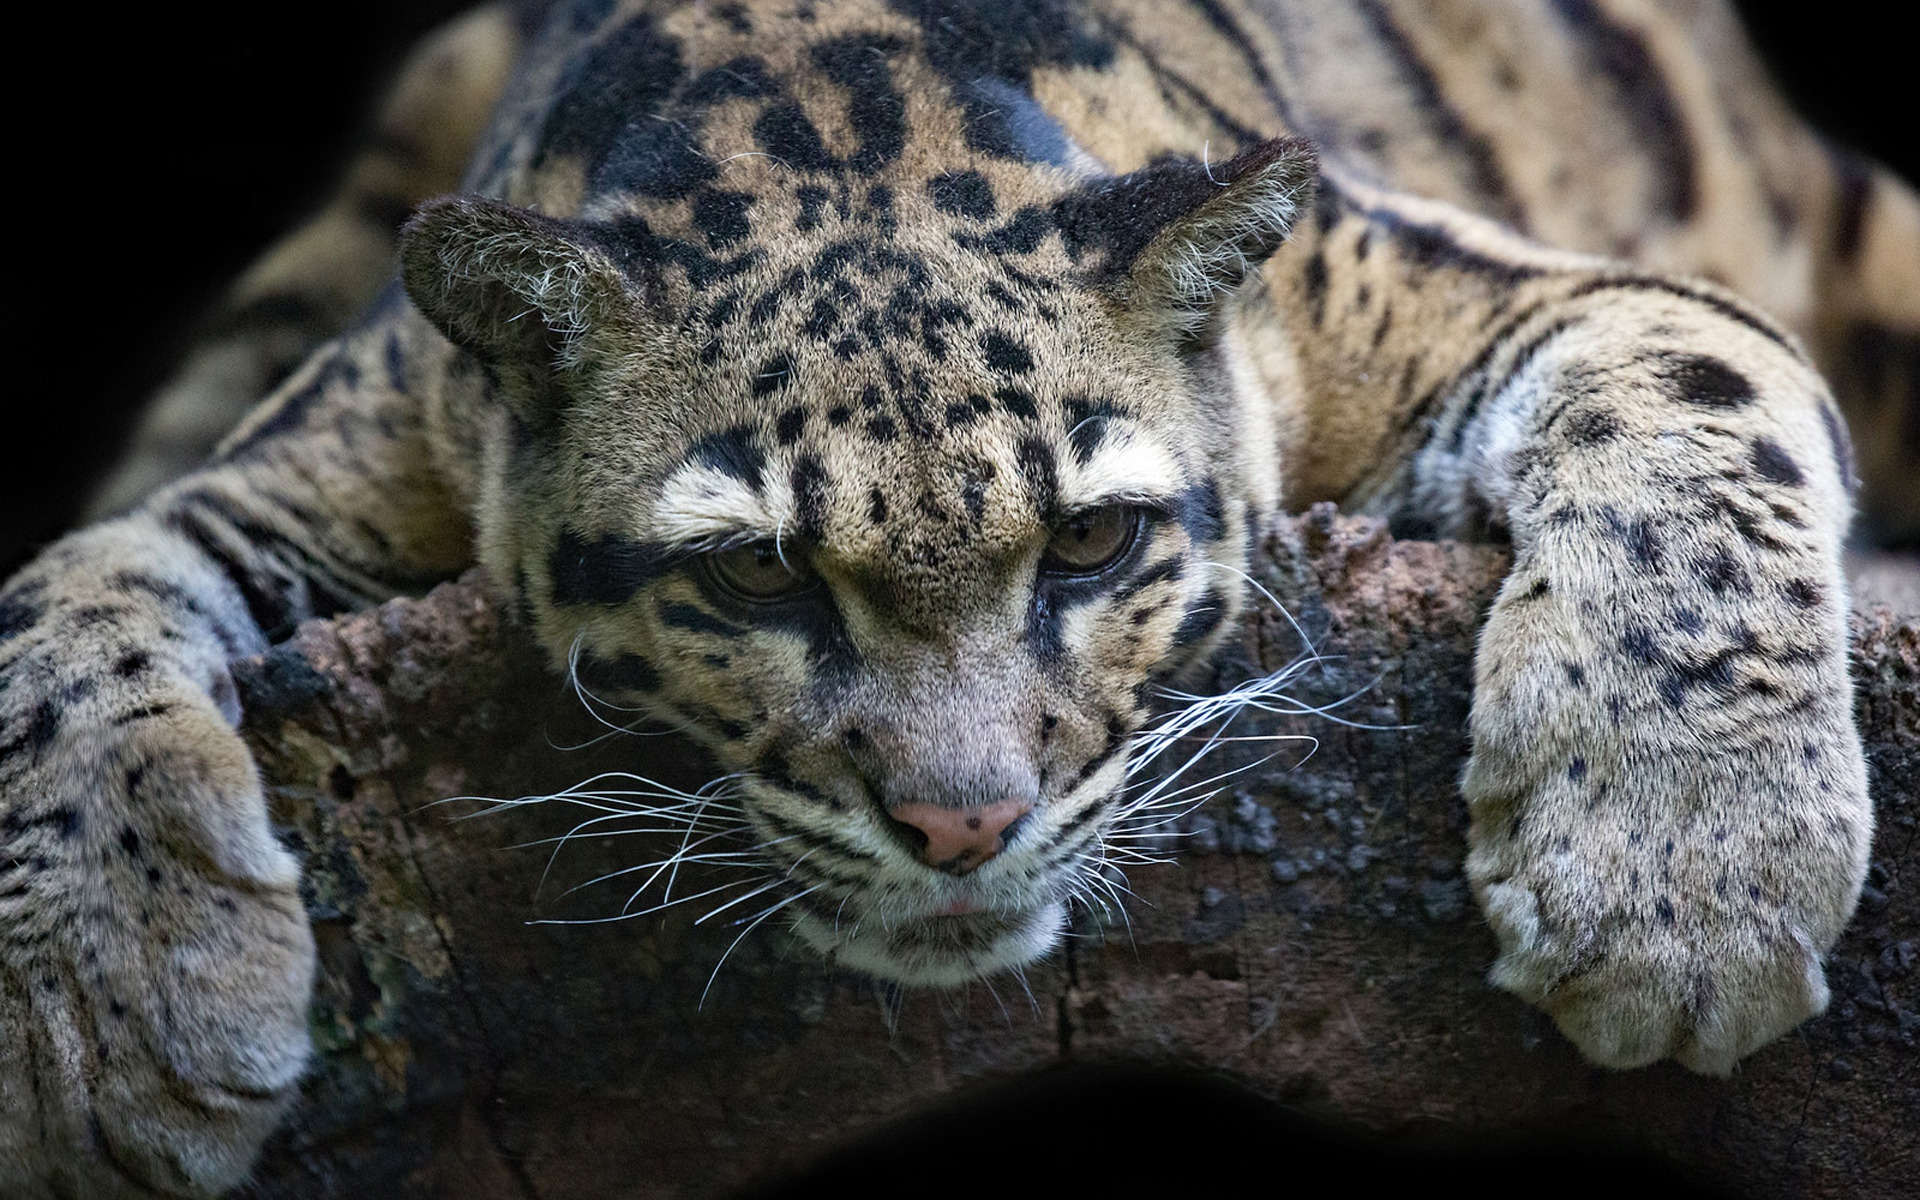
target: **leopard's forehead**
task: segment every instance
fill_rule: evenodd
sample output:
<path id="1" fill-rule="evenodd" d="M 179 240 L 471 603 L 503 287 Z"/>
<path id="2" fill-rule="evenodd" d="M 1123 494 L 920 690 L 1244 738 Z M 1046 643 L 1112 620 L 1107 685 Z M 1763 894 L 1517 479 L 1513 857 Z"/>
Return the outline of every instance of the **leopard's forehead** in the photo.
<path id="1" fill-rule="evenodd" d="M 824 0 L 787 5 L 692 5 L 672 7 L 631 0 L 626 3 L 583 3 L 555 17 L 529 53 L 529 68 L 504 103 L 470 187 L 557 216 L 594 219 L 628 202 L 696 210 L 704 231 L 725 242 L 742 201 L 769 196 L 756 167 L 799 177 L 871 180 L 903 172 L 925 177 L 960 166 L 1004 167 L 1038 166 L 1078 173 L 1102 170 L 1033 95 L 1034 72 L 1110 66 L 1117 48 L 1082 5 L 1055 0 L 928 5 L 914 0 Z M 837 200 L 816 188 L 796 198 L 817 212 Z"/>
<path id="2" fill-rule="evenodd" d="M 917 199 L 871 195 L 820 216 L 772 207 L 753 234 L 753 260 L 716 285 L 697 289 L 678 323 L 685 354 L 679 370 L 636 378 L 619 403 L 672 412 L 677 437 L 638 470 L 645 526 L 672 540 L 772 538 L 805 545 L 851 573 L 900 579 L 964 567 L 976 576 L 996 562 L 1012 562 L 1065 513 L 1115 500 L 1171 496 L 1183 485 L 1184 437 L 1162 363 L 1127 343 L 1102 302 L 1073 279 L 1072 263 L 1038 209 L 999 218 L 943 210 L 939 199 L 956 184 L 946 174 L 927 181 Z M 1008 224 L 1044 231 L 1008 245 Z"/>

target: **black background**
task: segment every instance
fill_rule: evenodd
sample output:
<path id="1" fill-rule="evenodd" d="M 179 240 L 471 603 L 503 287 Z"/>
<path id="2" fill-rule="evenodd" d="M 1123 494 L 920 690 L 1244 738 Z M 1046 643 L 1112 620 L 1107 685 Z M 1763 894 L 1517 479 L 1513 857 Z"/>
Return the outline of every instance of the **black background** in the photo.
<path id="1" fill-rule="evenodd" d="M 117 448 L 130 413 L 164 376 L 179 346 L 225 282 L 324 191 L 369 115 L 375 94 L 416 36 L 465 5 L 458 0 L 338 0 L 314 6 L 242 6 L 228 1 L 182 6 L 50 7 L 40 34 L 15 28 L 7 87 L 11 127 L 0 319 L 8 398 L 0 430 L 0 577 L 65 527 L 87 486 Z M 1860 3 L 1747 5 L 1750 27 L 1783 86 L 1821 127 L 1920 180 L 1912 39 L 1866 14 L 1885 7 Z"/>

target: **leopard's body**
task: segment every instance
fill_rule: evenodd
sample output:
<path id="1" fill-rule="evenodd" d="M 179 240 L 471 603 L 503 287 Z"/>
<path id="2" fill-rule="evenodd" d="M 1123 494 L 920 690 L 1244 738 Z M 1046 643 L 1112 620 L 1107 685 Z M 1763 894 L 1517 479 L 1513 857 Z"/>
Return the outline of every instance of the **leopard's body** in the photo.
<path id="1" fill-rule="evenodd" d="M 1473 723 L 1469 879 L 1502 947 L 1493 981 L 1546 1009 L 1591 1059 L 1623 1068 L 1667 1057 L 1715 1073 L 1825 1005 L 1820 957 L 1852 912 L 1872 828 L 1844 658 L 1846 591 L 1839 558 L 1858 468 L 1882 528 L 1920 529 L 1895 488 L 1919 422 L 1920 202 L 1893 178 L 1828 150 L 1768 93 L 1729 15 L 1714 5 L 1587 0 L 1546 4 L 1089 0 L 807 0 L 698 4 L 584 1 L 483 10 L 447 31 L 408 70 L 381 139 L 330 213 L 268 256 L 246 285 L 256 317 L 200 351 L 171 393 L 174 414 L 248 397 L 300 333 L 261 331 L 368 300 L 193 472 L 53 547 L 0 592 L 0 1168 L 29 1195 L 211 1193 L 240 1178 L 301 1076 L 313 954 L 291 857 L 271 837 L 226 670 L 306 618 L 423 587 L 475 562 L 556 661 L 601 698 L 642 707 L 695 733 L 725 771 L 803 940 L 847 965 L 910 983 L 947 983 L 1027 962 L 1051 948 L 1098 848 L 1154 684 L 1204 657 L 1246 600 L 1239 569 L 1272 515 L 1323 498 L 1389 516 L 1404 531 L 1511 537 L 1515 566 L 1483 631 Z M 398 243 L 399 283 L 359 189 L 421 208 Z M 1861 465 L 1815 361 L 1849 384 Z M 327 250 L 342 229 L 371 247 L 357 268 Z"/>

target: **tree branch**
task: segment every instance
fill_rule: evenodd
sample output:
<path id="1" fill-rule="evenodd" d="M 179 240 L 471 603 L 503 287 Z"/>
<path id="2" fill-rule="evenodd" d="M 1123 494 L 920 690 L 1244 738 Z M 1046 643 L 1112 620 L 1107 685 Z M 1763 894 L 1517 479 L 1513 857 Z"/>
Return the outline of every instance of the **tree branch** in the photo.
<path id="1" fill-rule="evenodd" d="M 1466 816 L 1455 785 L 1464 758 L 1475 632 L 1506 565 L 1500 548 L 1391 541 L 1377 525 L 1320 508 L 1270 540 L 1255 571 L 1327 660 L 1302 677 L 1299 694 L 1354 725 L 1314 716 L 1269 719 L 1258 731 L 1318 740 L 1233 743 L 1195 774 L 1246 767 L 1185 824 L 1176 865 L 1132 868 L 1124 922 L 1083 921 L 1066 954 L 1026 975 L 950 995 L 887 996 L 790 948 L 773 917 L 741 937 L 772 894 L 696 919 L 753 887 L 740 872 L 681 877 L 675 894 L 730 889 L 656 915 L 590 924 L 529 924 L 618 916 L 644 874 L 567 889 L 645 860 L 648 841 L 594 810 L 558 802 L 503 810 L 445 797 L 545 795 L 608 770 L 696 789 L 714 770 L 674 735 L 616 733 L 592 719 L 471 580 L 332 623 L 315 623 L 240 672 L 248 735 L 271 781 L 275 815 L 302 845 L 323 973 L 313 1012 L 321 1056 L 289 1130 L 272 1143 L 250 1194 L 268 1196 L 624 1197 L 719 1194 L 809 1163 L 824 1150 L 966 1083 L 1014 1076 L 1056 1063 L 1128 1061 L 1213 1068 L 1272 1096 L 1375 1129 L 1534 1134 L 1580 1130 L 1671 1157 L 1743 1196 L 1895 1196 L 1920 1174 L 1920 1000 L 1915 999 L 1915 822 L 1920 781 L 1920 627 L 1879 612 L 1854 618 L 1853 662 L 1880 823 L 1870 889 L 1828 967 L 1832 1010 L 1715 1081 L 1670 1066 L 1616 1074 L 1585 1065 L 1545 1018 L 1483 982 L 1495 948 L 1459 873 Z M 1220 666 L 1221 685 L 1294 659 L 1302 634 L 1265 604 Z M 638 714 L 600 710 L 616 726 Z"/>

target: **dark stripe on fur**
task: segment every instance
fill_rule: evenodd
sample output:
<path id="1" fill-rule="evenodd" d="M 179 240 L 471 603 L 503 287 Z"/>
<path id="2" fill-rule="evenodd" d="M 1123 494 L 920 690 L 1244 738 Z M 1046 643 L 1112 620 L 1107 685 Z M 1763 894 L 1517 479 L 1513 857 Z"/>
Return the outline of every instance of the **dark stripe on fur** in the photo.
<path id="1" fill-rule="evenodd" d="M 1690 134 L 1680 108 L 1666 86 L 1665 77 L 1638 31 L 1611 21 L 1592 0 L 1555 0 L 1555 6 L 1574 33 L 1593 69 L 1610 81 L 1636 147 L 1651 159 L 1650 170 L 1657 209 L 1675 224 L 1691 219 L 1698 207 L 1698 164 Z"/>
<path id="2" fill-rule="evenodd" d="M 1424 59 L 1378 0 L 1357 0 L 1357 6 L 1385 51 L 1393 60 L 1400 75 L 1413 95 L 1414 109 L 1425 116 L 1442 143 L 1460 154 L 1473 192 L 1482 198 L 1493 215 L 1517 229 L 1526 230 L 1525 212 L 1514 196 L 1492 143 L 1470 128 L 1450 102 Z"/>

